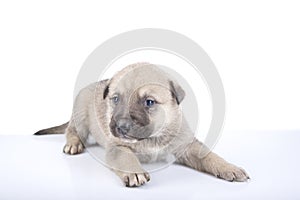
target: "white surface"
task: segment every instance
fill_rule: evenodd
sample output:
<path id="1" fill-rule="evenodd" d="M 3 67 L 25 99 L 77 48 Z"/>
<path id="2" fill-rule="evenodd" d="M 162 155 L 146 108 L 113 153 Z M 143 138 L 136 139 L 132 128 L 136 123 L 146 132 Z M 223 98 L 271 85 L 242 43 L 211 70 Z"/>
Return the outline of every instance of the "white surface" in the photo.
<path id="1" fill-rule="evenodd" d="M 20 199 L 24 200 L 45 199 L 135 199 L 251 199 L 300 199 L 299 175 L 300 163 L 298 154 L 300 150 L 299 142 L 300 138 L 299 132 L 283 132 L 247 132 L 243 134 L 224 134 L 219 142 L 215 151 L 226 159 L 246 169 L 252 178 L 249 183 L 235 183 L 227 182 L 182 166 L 173 165 L 166 169 L 151 174 L 151 182 L 140 188 L 125 188 L 117 176 L 97 162 L 87 153 L 74 156 L 62 154 L 62 148 L 64 144 L 64 136 L 60 135 L 52 136 L 0 136 L 0 156 L 1 160 L 0 171 L 0 200 Z"/>
<path id="2" fill-rule="evenodd" d="M 193 1 L 161 0 L 142 1 L 138 0 L 80 1 L 66 0 L 36 1 L 32 0 L 24 1 L 9 0 L 11 1 L 0 1 L 0 89 L 1 93 L 0 108 L 1 134 L 30 134 L 38 129 L 52 126 L 67 121 L 71 115 L 73 91 L 77 74 L 83 62 L 92 51 L 105 40 L 117 34 L 134 29 L 151 27 L 169 29 L 182 33 L 197 42 L 208 54 L 216 65 L 224 84 L 227 102 L 226 130 L 265 129 L 270 130 L 300 129 L 299 117 L 300 109 L 300 94 L 299 90 L 300 80 L 300 61 L 299 57 L 300 47 L 300 1 L 294 1 L 254 0 L 250 1 L 228 0 Z"/>

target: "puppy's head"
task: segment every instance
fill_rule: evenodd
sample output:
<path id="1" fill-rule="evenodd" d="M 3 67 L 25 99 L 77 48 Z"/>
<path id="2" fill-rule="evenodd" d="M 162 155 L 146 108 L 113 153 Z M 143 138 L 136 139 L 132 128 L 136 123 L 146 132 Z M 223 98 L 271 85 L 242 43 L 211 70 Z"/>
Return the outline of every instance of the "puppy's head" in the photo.
<path id="1" fill-rule="evenodd" d="M 111 134 L 119 139 L 140 140 L 158 136 L 164 133 L 167 127 L 173 126 L 181 120 L 181 111 L 179 105 L 183 99 L 185 94 L 182 88 L 165 73 L 157 67 L 153 65 L 145 63 L 141 64 L 131 65 L 125 68 L 114 76 L 109 82 L 103 94 L 103 98 L 106 100 L 108 107 L 109 126 Z"/>

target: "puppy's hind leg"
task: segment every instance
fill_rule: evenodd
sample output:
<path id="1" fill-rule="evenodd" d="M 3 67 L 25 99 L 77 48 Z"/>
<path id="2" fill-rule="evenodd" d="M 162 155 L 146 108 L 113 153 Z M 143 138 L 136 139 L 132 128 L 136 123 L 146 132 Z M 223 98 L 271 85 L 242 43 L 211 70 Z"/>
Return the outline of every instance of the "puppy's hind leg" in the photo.
<path id="1" fill-rule="evenodd" d="M 65 147 L 64 145 L 63 151 L 64 153 L 72 155 L 82 153 L 84 148 L 84 146 L 81 140 L 84 138 L 80 138 L 78 134 L 75 125 L 74 127 L 74 123 L 69 123 L 69 126 L 65 129 L 66 137 L 67 141 Z"/>

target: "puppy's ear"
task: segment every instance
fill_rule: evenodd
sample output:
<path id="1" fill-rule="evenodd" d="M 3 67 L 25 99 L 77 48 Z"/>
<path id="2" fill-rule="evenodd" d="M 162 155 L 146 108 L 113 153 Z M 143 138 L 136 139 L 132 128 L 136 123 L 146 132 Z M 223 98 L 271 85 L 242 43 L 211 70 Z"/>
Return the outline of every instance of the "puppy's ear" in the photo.
<path id="1" fill-rule="evenodd" d="M 173 82 L 174 81 L 169 81 L 170 89 L 173 99 L 174 97 L 178 105 L 181 103 L 185 96 L 185 93 L 183 89 L 178 84 Z"/>

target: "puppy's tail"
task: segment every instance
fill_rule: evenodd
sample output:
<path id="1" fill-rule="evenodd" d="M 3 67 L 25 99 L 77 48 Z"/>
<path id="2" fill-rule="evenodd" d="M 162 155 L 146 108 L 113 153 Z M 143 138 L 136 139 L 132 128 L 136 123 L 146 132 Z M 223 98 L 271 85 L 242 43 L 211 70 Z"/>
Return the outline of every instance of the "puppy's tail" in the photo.
<path id="1" fill-rule="evenodd" d="M 35 135 L 39 135 L 54 134 L 64 134 L 65 130 L 67 127 L 69 122 L 67 122 L 61 125 L 45 129 L 40 130 L 37 132 L 33 134 Z"/>

